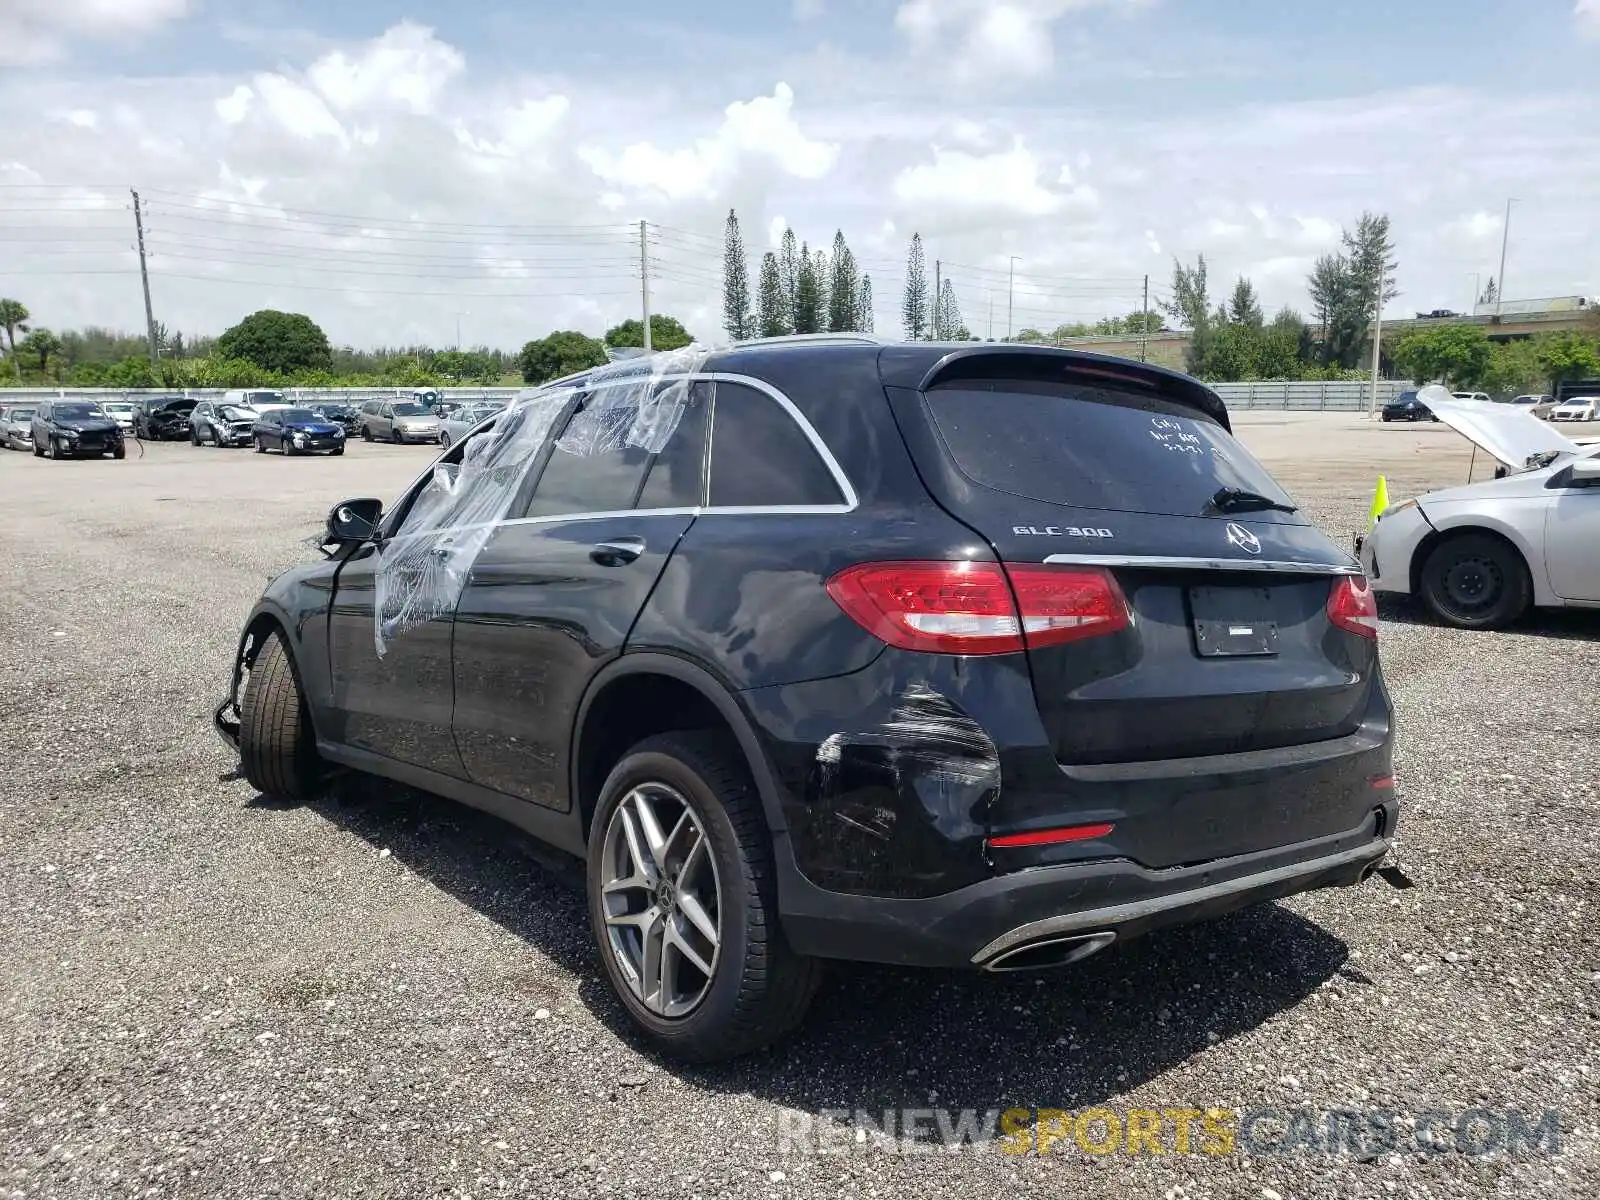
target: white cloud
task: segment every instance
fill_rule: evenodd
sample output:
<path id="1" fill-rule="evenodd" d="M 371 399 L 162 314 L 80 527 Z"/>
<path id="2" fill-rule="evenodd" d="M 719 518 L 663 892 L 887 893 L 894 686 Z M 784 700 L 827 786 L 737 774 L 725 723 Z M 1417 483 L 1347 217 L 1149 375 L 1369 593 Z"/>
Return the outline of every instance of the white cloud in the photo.
<path id="1" fill-rule="evenodd" d="M 460 51 L 436 38 L 432 29 L 404 20 L 350 55 L 334 50 L 313 63 L 307 73 L 309 80 L 333 108 L 343 111 L 376 108 L 396 108 L 420 114 L 432 112 L 441 89 L 464 69 L 465 61 Z"/>
<path id="2" fill-rule="evenodd" d="M 895 22 L 915 50 L 949 56 L 958 75 L 1003 74 L 1027 78 L 1048 74 L 1055 60 L 1051 26 L 1072 11 L 1101 6 L 1121 8 L 1138 7 L 1144 0 L 903 0 L 896 11 Z"/>
<path id="3" fill-rule="evenodd" d="M 1600 37 L 1600 0 L 1576 0 L 1573 16 L 1581 32 L 1591 36 Z"/>
<path id="4" fill-rule="evenodd" d="M 590 144 L 577 152 L 597 175 L 608 182 L 640 192 L 655 192 L 674 200 L 714 196 L 748 159 L 764 158 L 782 173 L 804 180 L 819 179 L 831 169 L 839 153 L 838 145 L 808 138 L 793 117 L 794 93 L 788 84 L 779 82 L 772 95 L 733 103 L 726 108 L 722 125 L 712 137 L 697 139 L 691 146 L 666 151 L 649 142 L 636 142 L 618 153 Z"/>
<path id="5" fill-rule="evenodd" d="M 246 118 L 256 94 L 248 85 L 240 84 L 228 95 L 217 100 L 214 106 L 219 118 L 231 125 L 237 125 Z"/>
<path id="6" fill-rule="evenodd" d="M 773 217 L 768 226 L 768 244 L 770 248 L 777 249 L 781 244 L 784 234 L 789 228 L 789 223 L 783 216 L 779 215 Z"/>
<path id="7" fill-rule="evenodd" d="M 1478 211 L 1460 218 L 1449 225 L 1450 230 L 1472 240 L 1488 239 L 1497 236 L 1501 230 L 1503 219 L 1501 213 Z"/>
<path id="8" fill-rule="evenodd" d="M 190 0 L 5 0 L 0 5 L 0 65 L 26 65 L 50 62 L 65 57 L 74 40 L 119 38 L 140 34 L 186 15 L 191 7 Z"/>
<path id="9" fill-rule="evenodd" d="M 932 161 L 913 165 L 900 172 L 891 183 L 894 196 L 904 205 L 925 209 L 979 209 L 997 216 L 1010 214 L 1037 218 L 1061 212 L 1068 204 L 1080 209 L 1094 208 L 1097 198 L 1092 188 L 1082 186 L 1059 192 L 1041 181 L 1041 164 L 1017 136 L 1008 150 L 989 154 L 974 154 L 965 150 L 934 147 Z M 1071 170 L 1063 167 L 1058 178 L 1059 185 L 1071 185 Z"/>
<path id="10" fill-rule="evenodd" d="M 792 13 L 795 19 L 801 21 L 809 21 L 821 17 L 826 12 L 826 0 L 793 0 L 792 7 Z"/>

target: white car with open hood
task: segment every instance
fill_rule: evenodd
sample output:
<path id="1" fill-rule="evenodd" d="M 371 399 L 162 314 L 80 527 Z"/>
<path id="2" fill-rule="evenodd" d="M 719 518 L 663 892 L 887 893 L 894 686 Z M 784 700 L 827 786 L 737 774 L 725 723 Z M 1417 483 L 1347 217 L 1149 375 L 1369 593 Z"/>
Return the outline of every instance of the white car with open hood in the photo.
<path id="1" fill-rule="evenodd" d="M 1418 595 L 1441 620 L 1462 628 L 1496 628 L 1513 622 L 1531 606 L 1600 608 L 1600 445 L 1576 443 L 1526 411 L 1453 399 L 1442 387 L 1428 387 L 1418 395 L 1437 416 L 1505 466 L 1494 479 L 1434 492 L 1388 507 L 1367 534 L 1357 540 L 1357 553 L 1374 589 L 1381 592 Z"/>

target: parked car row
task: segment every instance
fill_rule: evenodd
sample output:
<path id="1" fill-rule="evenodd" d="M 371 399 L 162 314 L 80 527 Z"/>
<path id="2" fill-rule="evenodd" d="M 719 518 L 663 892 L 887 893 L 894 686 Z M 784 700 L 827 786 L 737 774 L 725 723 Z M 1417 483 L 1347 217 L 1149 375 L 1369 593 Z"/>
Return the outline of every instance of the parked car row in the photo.
<path id="1" fill-rule="evenodd" d="M 52 457 L 100 454 L 123 458 L 127 436 L 149 441 L 188 440 L 193 446 L 231 447 L 254 446 L 258 452 L 342 454 L 348 438 L 359 435 L 368 441 L 446 445 L 506 406 L 502 401 L 466 405 L 437 400 L 432 408 L 417 401 L 370 401 L 358 407 L 334 401 L 292 406 L 280 390 L 230 390 L 218 401 L 179 396 L 144 397 L 136 401 L 47 400 L 0 408 L 0 446 Z M 443 431 L 448 419 L 452 433 Z"/>
<path id="2" fill-rule="evenodd" d="M 1523 394 L 1496 402 L 1483 392 L 1457 392 L 1448 394 L 1452 400 L 1481 404 L 1499 403 L 1515 407 L 1538 417 L 1555 421 L 1592 421 L 1600 418 L 1600 396 L 1576 396 L 1560 402 L 1548 394 Z M 1396 421 L 1439 420 L 1416 390 L 1407 390 L 1382 408 L 1382 421 Z M 1443 392 L 1436 386 L 1432 391 Z"/>

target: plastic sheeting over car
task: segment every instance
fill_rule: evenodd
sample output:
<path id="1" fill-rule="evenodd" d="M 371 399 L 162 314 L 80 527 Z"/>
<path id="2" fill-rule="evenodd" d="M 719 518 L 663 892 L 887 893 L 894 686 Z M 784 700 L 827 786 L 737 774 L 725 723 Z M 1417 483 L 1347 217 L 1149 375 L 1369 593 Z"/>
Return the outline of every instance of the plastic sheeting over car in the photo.
<path id="1" fill-rule="evenodd" d="M 465 443 L 459 463 L 437 463 L 403 520 L 400 530 L 379 547 L 375 577 L 374 638 L 379 657 L 404 632 L 454 612 L 477 558 L 512 507 L 568 405 L 581 399 L 581 405 L 556 438 L 551 453 L 593 457 L 631 446 L 659 454 L 676 431 L 689 395 L 692 375 L 702 367 L 710 349 L 693 345 L 683 349 L 602 366 L 581 376 L 519 394 L 488 430 Z"/>

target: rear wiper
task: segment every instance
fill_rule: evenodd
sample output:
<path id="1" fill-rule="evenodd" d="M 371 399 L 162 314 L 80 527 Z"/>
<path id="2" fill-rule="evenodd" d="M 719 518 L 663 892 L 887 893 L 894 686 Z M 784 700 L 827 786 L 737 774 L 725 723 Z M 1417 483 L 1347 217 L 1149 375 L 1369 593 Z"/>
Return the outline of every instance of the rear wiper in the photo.
<path id="1" fill-rule="evenodd" d="M 1261 494 L 1243 489 L 1222 486 L 1211 498 L 1210 505 L 1220 512 L 1271 511 L 1293 513 L 1298 511 L 1297 506 L 1281 503 Z"/>

